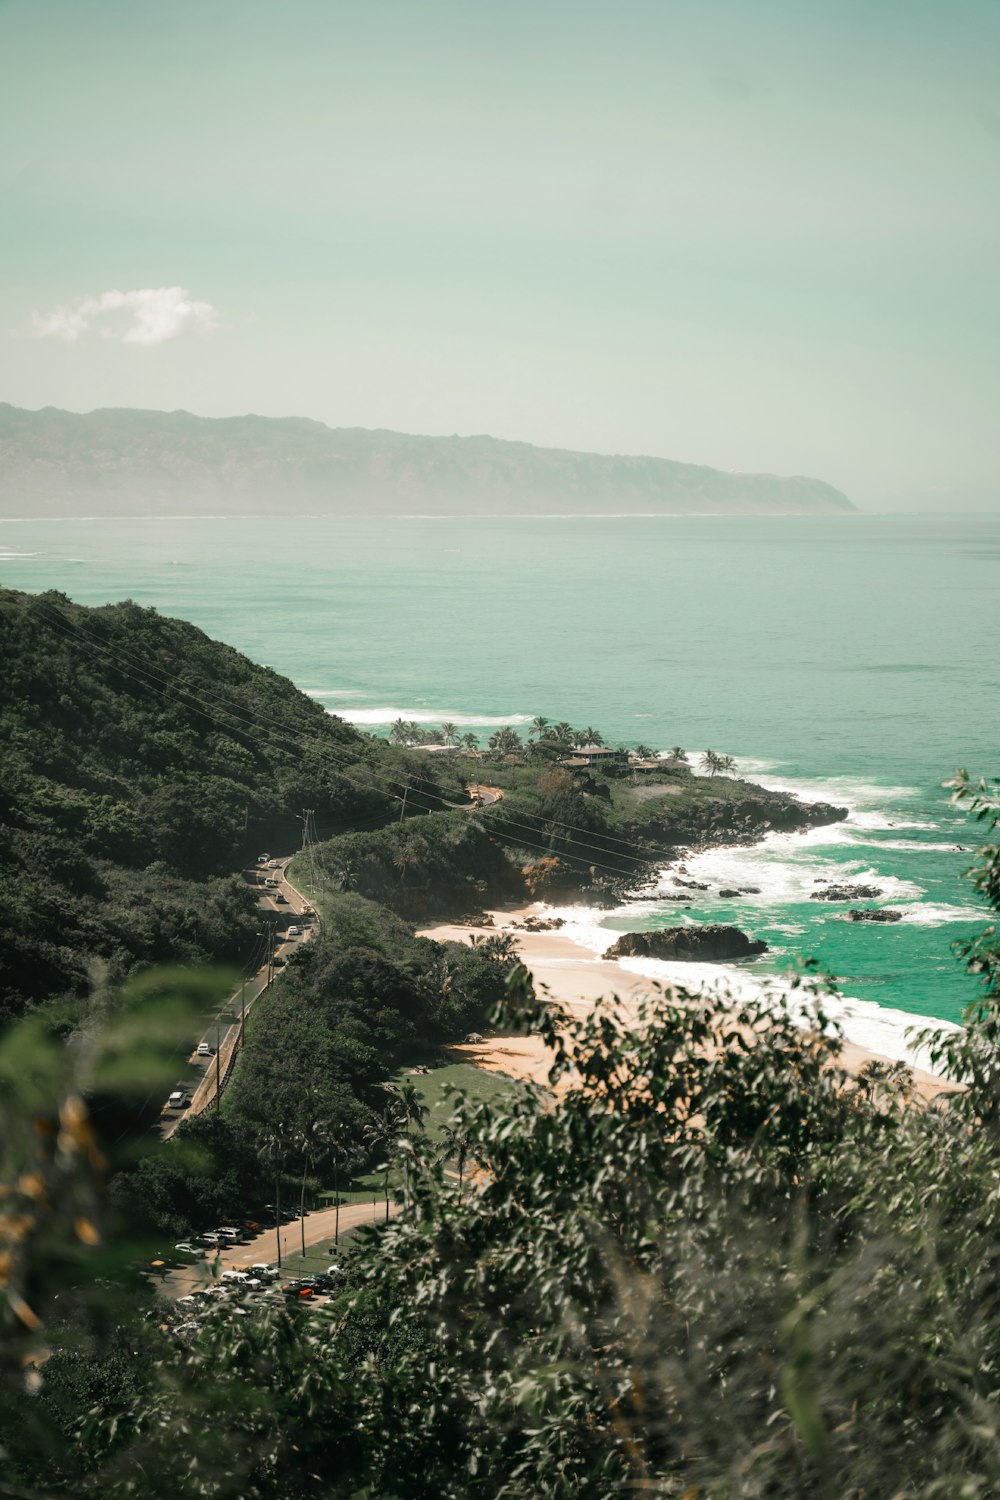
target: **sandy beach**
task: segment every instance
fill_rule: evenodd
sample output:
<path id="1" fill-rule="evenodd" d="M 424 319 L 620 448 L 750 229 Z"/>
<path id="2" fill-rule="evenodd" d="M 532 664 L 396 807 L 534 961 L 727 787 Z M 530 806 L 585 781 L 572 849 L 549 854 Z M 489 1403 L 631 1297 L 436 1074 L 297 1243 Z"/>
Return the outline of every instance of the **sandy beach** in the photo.
<path id="1" fill-rule="evenodd" d="M 601 997 L 616 995 L 625 1014 L 652 988 L 651 980 L 623 968 L 617 961 L 600 958 L 559 930 L 523 931 L 524 921 L 544 915 L 545 908 L 539 903 L 513 909 L 490 909 L 491 926 L 440 924 L 420 930 L 420 935 L 443 941 L 469 942 L 471 937 L 508 933 L 516 939 L 521 960 L 532 976 L 536 989 L 573 1015 L 584 1016 Z M 545 1084 L 551 1059 L 540 1038 L 491 1036 L 478 1043 L 468 1043 L 450 1048 L 450 1053 L 479 1067 L 538 1084 Z M 853 1074 L 879 1055 L 845 1039 L 841 1056 L 842 1065 Z M 914 1069 L 915 1084 L 921 1097 L 930 1100 L 954 1086 L 919 1069 Z"/>

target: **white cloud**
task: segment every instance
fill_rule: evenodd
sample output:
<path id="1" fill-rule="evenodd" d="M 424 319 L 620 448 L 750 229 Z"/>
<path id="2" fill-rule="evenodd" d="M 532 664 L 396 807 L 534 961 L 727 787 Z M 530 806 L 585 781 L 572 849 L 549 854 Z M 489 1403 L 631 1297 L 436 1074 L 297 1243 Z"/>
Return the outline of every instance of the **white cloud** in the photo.
<path id="1" fill-rule="evenodd" d="M 95 297 L 80 298 L 69 304 L 56 307 L 45 313 L 32 313 L 32 332 L 35 337 L 56 337 L 74 343 L 97 322 L 102 337 L 126 343 L 153 344 L 174 338 L 186 332 L 204 333 L 213 330 L 218 321 L 215 308 L 208 302 L 192 300 L 187 289 L 176 286 L 127 291 L 109 290 Z"/>

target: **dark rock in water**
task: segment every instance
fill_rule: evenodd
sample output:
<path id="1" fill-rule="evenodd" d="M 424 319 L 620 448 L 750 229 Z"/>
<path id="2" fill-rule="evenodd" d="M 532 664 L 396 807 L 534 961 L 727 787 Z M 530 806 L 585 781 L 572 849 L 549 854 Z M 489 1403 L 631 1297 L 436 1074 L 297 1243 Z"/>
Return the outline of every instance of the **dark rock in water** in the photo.
<path id="1" fill-rule="evenodd" d="M 753 894 L 761 894 L 761 888 L 753 887 L 746 887 L 741 889 L 740 894 L 746 895 Z"/>
<path id="2" fill-rule="evenodd" d="M 674 875 L 673 879 L 675 884 L 679 885 L 686 888 L 703 891 L 707 891 L 709 888 L 707 884 L 688 879 L 681 879 Z"/>
<path id="3" fill-rule="evenodd" d="M 869 908 L 865 909 L 857 908 L 851 908 L 847 914 L 850 920 L 854 922 L 893 923 L 902 920 L 903 912 L 891 909 Z"/>
<path id="4" fill-rule="evenodd" d="M 736 927 L 723 925 L 670 927 L 650 932 L 623 934 L 605 953 L 605 958 L 643 957 L 698 962 L 719 962 L 750 957 L 766 952 L 768 946 L 764 941 L 752 939 Z"/>
<path id="5" fill-rule="evenodd" d="M 656 899 L 663 902 L 682 903 L 691 904 L 693 900 L 692 896 L 676 893 L 661 893 Z"/>
<path id="6" fill-rule="evenodd" d="M 810 899 L 828 901 L 851 901 L 861 899 L 874 899 L 879 897 L 883 894 L 881 889 L 874 886 L 844 884 L 842 885 L 827 885 L 823 890 L 810 893 Z"/>
<path id="7" fill-rule="evenodd" d="M 720 889 L 718 893 L 720 898 L 734 898 L 740 896 L 743 892 L 737 889 Z"/>

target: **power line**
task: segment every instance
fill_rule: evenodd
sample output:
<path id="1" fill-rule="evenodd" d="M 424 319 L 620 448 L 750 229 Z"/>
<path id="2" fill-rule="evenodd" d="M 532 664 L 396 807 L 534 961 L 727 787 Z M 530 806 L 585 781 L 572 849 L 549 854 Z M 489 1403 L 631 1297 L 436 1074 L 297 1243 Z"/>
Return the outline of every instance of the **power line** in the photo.
<path id="1" fill-rule="evenodd" d="M 126 675 L 155 692 L 171 689 L 171 695 L 182 693 L 205 718 L 231 733 L 235 727 L 218 716 L 219 701 L 200 697 L 179 678 L 148 667 L 131 655 L 96 639 L 80 625 L 66 620 L 53 605 L 43 599 L 38 605 L 47 612 L 51 624 L 60 626 L 69 638 L 83 637 L 81 644 L 89 643 L 109 657 L 128 662 L 151 681 L 144 683 L 131 672 L 119 667 Z M 349 764 L 358 765 L 346 749 L 331 744 L 320 735 L 313 735 L 232 704 L 222 703 L 221 710 L 245 721 L 235 726 L 240 733 L 250 733 L 258 726 L 267 730 L 273 739 L 274 731 L 294 744 L 319 746 L 326 757 L 334 761 L 346 759 Z M 586 839 L 575 839 L 581 846 L 609 856 L 629 859 L 637 865 L 669 861 L 674 855 L 674 850 L 650 848 L 643 854 L 635 854 L 635 842 L 557 819 L 545 818 L 546 824 L 576 834 L 584 834 L 604 840 L 604 844 L 595 844 Z M 409 795 L 439 802 L 441 810 L 453 806 L 438 792 L 391 776 L 380 768 L 372 767 L 372 778 L 381 777 L 386 785 L 381 788 L 359 782 L 341 769 L 338 774 L 360 793 L 396 787 L 402 791 L 401 822 Z M 508 819 L 512 824 L 537 833 L 531 826 Z M 607 844 L 621 845 L 621 855 Z"/>

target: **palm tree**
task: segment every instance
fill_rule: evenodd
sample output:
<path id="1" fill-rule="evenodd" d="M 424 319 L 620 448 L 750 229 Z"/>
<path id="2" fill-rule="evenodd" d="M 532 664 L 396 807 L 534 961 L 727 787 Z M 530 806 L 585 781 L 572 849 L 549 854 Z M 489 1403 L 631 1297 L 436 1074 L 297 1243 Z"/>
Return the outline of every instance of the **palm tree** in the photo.
<path id="1" fill-rule="evenodd" d="M 350 1169 L 357 1163 L 358 1157 L 356 1149 L 339 1133 L 326 1127 L 320 1127 L 316 1133 L 317 1144 L 333 1168 L 335 1208 L 335 1246 L 339 1245 L 339 1213 L 340 1209 L 339 1186 L 339 1174 L 341 1169 Z"/>
<path id="2" fill-rule="evenodd" d="M 394 1105 L 388 1105 L 384 1113 L 364 1129 L 364 1141 L 373 1155 L 383 1154 L 385 1159 L 381 1166 L 384 1174 L 385 1220 L 389 1220 L 389 1174 L 392 1160 L 396 1153 L 396 1145 L 400 1132 L 401 1119 Z"/>
<path id="3" fill-rule="evenodd" d="M 500 963 L 505 963 L 509 960 L 518 956 L 518 951 L 514 937 L 508 933 L 500 933 L 489 936 L 482 943 L 482 952 Z"/>
<path id="4" fill-rule="evenodd" d="M 584 743 L 600 747 L 604 745 L 604 741 L 600 732 L 591 727 L 587 727 L 583 732 L 586 737 Z"/>
<path id="5" fill-rule="evenodd" d="M 713 778 L 716 775 L 720 767 L 720 756 L 710 749 L 707 749 L 701 759 L 700 766 L 703 771 L 707 771 Z"/>
<path id="6" fill-rule="evenodd" d="M 560 721 L 551 728 L 549 737 L 561 744 L 568 745 L 573 742 L 574 732 L 572 727 L 567 721 Z"/>
<path id="7" fill-rule="evenodd" d="M 516 754 L 521 748 L 520 738 L 515 730 L 508 725 L 497 730 L 489 737 L 489 749 L 499 758 Z"/>
<path id="8" fill-rule="evenodd" d="M 444 1162 L 457 1157 L 459 1197 L 460 1202 L 462 1197 L 465 1166 L 469 1155 L 472 1139 L 467 1129 L 460 1125 L 443 1125 L 440 1130 L 441 1144 L 439 1159 Z"/>
<path id="9" fill-rule="evenodd" d="M 550 720 L 544 716 L 538 715 L 533 720 L 529 729 L 529 735 L 539 738 L 543 738 L 550 725 Z"/>
<path id="10" fill-rule="evenodd" d="M 280 1268 L 282 1262 L 282 1256 L 280 1234 L 281 1219 L 280 1214 L 280 1190 L 281 1178 L 286 1152 L 285 1142 L 277 1132 L 271 1132 L 265 1136 L 258 1151 L 258 1156 L 265 1168 L 274 1172 L 275 1190 L 275 1223 L 277 1250 L 277 1263 Z"/>
<path id="11" fill-rule="evenodd" d="M 640 744 L 635 747 L 634 754 L 637 759 L 644 760 L 651 760 L 656 758 L 656 751 L 644 744 Z"/>
<path id="12" fill-rule="evenodd" d="M 410 1138 L 411 1127 L 415 1125 L 418 1131 L 422 1131 L 428 1110 L 415 1086 L 411 1084 L 390 1084 L 385 1086 L 387 1092 L 393 1097 L 396 1114 L 403 1126 L 402 1132 L 404 1140 L 404 1203 L 409 1201 L 409 1175 L 412 1150 Z"/>
<path id="13" fill-rule="evenodd" d="M 356 872 L 350 865 L 346 865 L 337 872 L 335 878 L 337 887 L 339 891 L 346 893 L 352 891 L 356 884 Z"/>
<path id="14" fill-rule="evenodd" d="M 722 774 L 727 774 L 735 768 L 736 763 L 734 758 L 730 755 L 722 755 L 717 758 L 718 769 Z"/>
<path id="15" fill-rule="evenodd" d="M 451 745 L 457 743 L 458 737 L 457 726 L 451 722 L 445 722 L 441 727 L 441 734 L 444 744 Z"/>
<path id="16" fill-rule="evenodd" d="M 420 865 L 427 850 L 427 844 L 418 836 L 408 839 L 402 843 L 393 857 L 393 864 L 399 870 L 401 884 L 405 883 L 407 871 Z"/>
<path id="17" fill-rule="evenodd" d="M 407 741 L 408 724 L 401 717 L 392 723 L 389 734 L 389 741 L 395 744 L 404 745 Z"/>
<path id="18" fill-rule="evenodd" d="M 683 747 L 676 745 L 670 749 L 669 754 L 671 761 L 684 765 L 688 764 L 688 757 Z"/>

